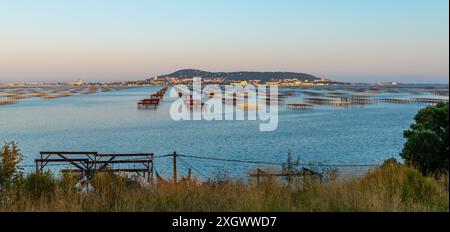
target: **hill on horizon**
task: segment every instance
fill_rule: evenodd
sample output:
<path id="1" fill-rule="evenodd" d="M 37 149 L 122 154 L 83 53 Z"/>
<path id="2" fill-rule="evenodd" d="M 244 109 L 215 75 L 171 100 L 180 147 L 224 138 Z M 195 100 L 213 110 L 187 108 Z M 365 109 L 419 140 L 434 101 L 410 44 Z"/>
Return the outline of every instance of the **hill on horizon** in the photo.
<path id="1" fill-rule="evenodd" d="M 184 69 L 168 74 L 157 76 L 160 78 L 165 78 L 169 77 L 182 79 L 187 78 L 197 77 L 206 78 L 222 78 L 230 80 L 239 80 L 243 81 L 254 80 L 269 81 L 273 79 L 292 79 L 296 78 L 302 81 L 308 80 L 309 81 L 319 80 L 319 78 L 310 74 L 303 73 L 289 72 L 258 72 L 250 71 L 228 72 L 210 72 L 201 70 L 193 69 Z"/>

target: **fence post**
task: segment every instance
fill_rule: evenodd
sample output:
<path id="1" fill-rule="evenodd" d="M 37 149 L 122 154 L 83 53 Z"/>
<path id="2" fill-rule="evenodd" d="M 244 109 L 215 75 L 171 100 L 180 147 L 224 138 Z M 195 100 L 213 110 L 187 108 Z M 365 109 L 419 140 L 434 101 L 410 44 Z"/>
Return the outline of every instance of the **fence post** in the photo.
<path id="1" fill-rule="evenodd" d="M 177 184 L 177 161 L 176 159 L 177 155 L 175 150 L 173 153 L 173 180 L 174 184 Z"/>

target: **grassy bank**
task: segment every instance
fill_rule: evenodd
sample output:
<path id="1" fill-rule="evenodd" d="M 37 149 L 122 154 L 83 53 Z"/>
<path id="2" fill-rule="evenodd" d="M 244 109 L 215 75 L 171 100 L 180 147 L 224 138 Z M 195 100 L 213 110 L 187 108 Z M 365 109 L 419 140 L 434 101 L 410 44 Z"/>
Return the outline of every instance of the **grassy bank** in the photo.
<path id="1" fill-rule="evenodd" d="M 74 187 L 74 179 L 69 176 L 55 178 L 48 174 L 33 174 L 14 184 L 7 190 L 3 190 L 1 194 L 0 211 L 449 211 L 448 175 L 437 178 L 424 177 L 416 169 L 392 162 L 388 162 L 360 177 L 349 177 L 324 183 L 314 180 L 297 181 L 287 185 L 279 180 L 269 179 L 258 185 L 223 179 L 212 180 L 202 184 L 191 182 L 180 183 L 176 186 L 170 185 L 153 188 L 142 187 L 134 182 L 118 176 L 108 175 L 99 175 L 94 178 L 92 191 L 85 193 L 81 193 Z"/>

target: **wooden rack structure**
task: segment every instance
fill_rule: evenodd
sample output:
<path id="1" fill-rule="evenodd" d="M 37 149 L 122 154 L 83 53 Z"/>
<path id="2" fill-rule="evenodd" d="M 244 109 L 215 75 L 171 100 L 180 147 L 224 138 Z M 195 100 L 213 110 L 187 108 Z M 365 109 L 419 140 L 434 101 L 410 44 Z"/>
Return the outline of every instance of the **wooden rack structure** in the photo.
<path id="1" fill-rule="evenodd" d="M 154 153 L 124 154 L 100 154 L 96 152 L 85 152 L 63 151 L 45 151 L 40 153 L 40 157 L 35 160 L 36 168 L 36 172 L 42 172 L 46 167 L 51 166 L 48 164 L 58 164 L 71 168 L 59 170 L 64 173 L 72 173 L 79 174 L 80 180 L 88 180 L 92 178 L 95 173 L 102 172 L 124 173 L 133 174 L 141 177 L 149 183 L 153 184 L 153 165 Z M 123 167 L 126 165 L 133 165 L 133 167 Z"/>
<path id="2" fill-rule="evenodd" d="M 150 98 L 146 98 L 141 100 L 137 103 L 139 109 L 157 108 L 164 97 L 168 89 L 167 85 L 166 87 L 163 88 L 155 93 L 150 95 Z"/>
<path id="3" fill-rule="evenodd" d="M 307 104 L 300 103 L 296 104 L 288 104 L 286 105 L 287 109 L 294 110 L 310 110 L 314 108 L 314 106 L 310 104 Z"/>

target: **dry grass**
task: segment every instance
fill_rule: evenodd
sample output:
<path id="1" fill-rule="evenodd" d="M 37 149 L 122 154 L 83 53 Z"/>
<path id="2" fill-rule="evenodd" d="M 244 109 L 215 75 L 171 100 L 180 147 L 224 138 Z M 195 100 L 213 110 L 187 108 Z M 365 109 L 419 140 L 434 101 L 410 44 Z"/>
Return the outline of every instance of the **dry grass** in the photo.
<path id="1" fill-rule="evenodd" d="M 155 188 L 145 188 L 137 185 L 120 177 L 108 175 L 98 176 L 92 181 L 96 189 L 86 193 L 81 193 L 72 187 L 74 181 L 70 178 L 48 179 L 44 177 L 39 180 L 27 181 L 4 193 L 0 205 L 0 211 L 150 211 L 326 211 L 449 211 L 448 174 L 438 179 L 423 176 L 415 169 L 398 164 L 388 163 L 360 177 L 350 177 L 339 180 L 323 183 L 313 180 L 300 181 L 287 185 L 273 179 L 268 179 L 259 185 L 250 184 L 239 181 L 212 181 L 207 184 L 182 183 Z"/>

